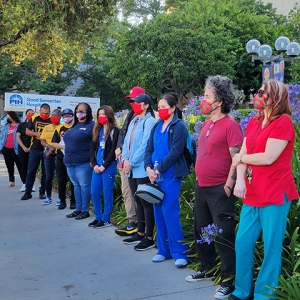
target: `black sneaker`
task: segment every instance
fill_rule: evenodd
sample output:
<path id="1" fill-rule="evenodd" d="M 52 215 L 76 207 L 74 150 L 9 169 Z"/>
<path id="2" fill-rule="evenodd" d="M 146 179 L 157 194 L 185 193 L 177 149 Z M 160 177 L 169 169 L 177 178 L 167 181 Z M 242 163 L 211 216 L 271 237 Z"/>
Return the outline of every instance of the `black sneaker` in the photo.
<path id="1" fill-rule="evenodd" d="M 81 211 L 74 211 L 71 213 L 66 215 L 67 218 L 74 218 L 81 214 Z"/>
<path id="2" fill-rule="evenodd" d="M 135 233 L 134 234 L 134 235 L 129 238 L 123 240 L 124 243 L 127 244 L 136 244 L 140 243 L 140 242 L 143 238 L 144 236 L 139 235 L 137 232 Z"/>
<path id="3" fill-rule="evenodd" d="M 135 222 L 131 222 L 126 225 L 115 230 L 115 233 L 120 236 L 127 236 L 132 235 L 138 231 L 137 224 Z"/>
<path id="4" fill-rule="evenodd" d="M 74 202 L 70 202 L 70 209 L 76 209 L 76 203 Z"/>
<path id="5" fill-rule="evenodd" d="M 224 287 L 220 286 L 222 287 L 217 288 L 215 292 L 214 297 L 216 299 L 222 300 L 224 299 L 228 299 L 229 295 L 234 291 L 234 287 L 232 286 L 228 287 Z"/>
<path id="6" fill-rule="evenodd" d="M 39 191 L 39 198 L 42 199 L 46 199 L 47 198 L 45 192 L 43 191 Z"/>
<path id="7" fill-rule="evenodd" d="M 147 238 L 146 235 L 144 237 L 139 244 L 134 247 L 135 250 L 138 251 L 144 251 L 155 247 L 155 245 L 154 241 Z"/>
<path id="8" fill-rule="evenodd" d="M 59 210 L 62 210 L 66 208 L 66 202 L 65 201 L 61 201 L 58 207 Z"/>
<path id="9" fill-rule="evenodd" d="M 89 212 L 82 212 L 74 218 L 76 219 L 74 220 L 80 220 L 85 219 L 89 217 L 90 217 L 90 216 Z"/>
<path id="10" fill-rule="evenodd" d="M 206 272 L 208 271 L 197 271 L 197 272 L 193 274 L 186 277 L 185 280 L 188 282 L 194 282 L 206 280 L 213 280 L 214 278 L 215 277 L 211 274 L 207 274 Z"/>
<path id="11" fill-rule="evenodd" d="M 95 225 L 94 224 L 94 228 L 98 229 L 112 226 L 112 225 L 110 221 L 104 222 L 101 220 Z"/>
<path id="12" fill-rule="evenodd" d="M 21 200 L 28 200 L 32 198 L 32 196 L 30 192 L 25 192 L 23 196 L 22 195 Z"/>
<path id="13" fill-rule="evenodd" d="M 87 225 L 90 227 L 94 227 L 94 225 L 96 225 L 99 221 L 100 220 L 95 220 L 91 222 Z"/>

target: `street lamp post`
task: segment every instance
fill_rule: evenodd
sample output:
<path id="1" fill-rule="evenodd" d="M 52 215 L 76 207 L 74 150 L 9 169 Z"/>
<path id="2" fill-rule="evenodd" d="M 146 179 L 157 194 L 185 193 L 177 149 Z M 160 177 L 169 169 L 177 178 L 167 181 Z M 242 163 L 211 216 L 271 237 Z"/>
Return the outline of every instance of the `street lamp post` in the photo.
<path id="1" fill-rule="evenodd" d="M 255 39 L 249 40 L 246 45 L 246 51 L 252 55 L 252 62 L 259 60 L 263 61 L 263 65 L 270 63 L 271 67 L 270 76 L 271 79 L 274 79 L 274 64 L 277 62 L 289 62 L 294 63 L 294 58 L 300 54 L 300 48 L 299 44 L 295 42 L 291 42 L 287 37 L 281 36 L 275 42 L 275 49 L 280 53 L 277 55 L 272 55 L 272 49 L 268 44 L 261 45 L 259 41 Z M 284 57 L 284 52 L 288 57 Z"/>

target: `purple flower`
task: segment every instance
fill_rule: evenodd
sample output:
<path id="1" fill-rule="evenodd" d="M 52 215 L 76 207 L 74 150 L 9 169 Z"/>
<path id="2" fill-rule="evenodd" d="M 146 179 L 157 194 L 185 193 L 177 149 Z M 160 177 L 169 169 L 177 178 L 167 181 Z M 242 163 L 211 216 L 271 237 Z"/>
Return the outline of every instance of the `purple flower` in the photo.
<path id="1" fill-rule="evenodd" d="M 206 243 L 210 244 L 210 243 L 215 241 L 216 237 L 224 231 L 215 224 L 209 224 L 208 226 L 201 228 L 201 232 L 200 236 L 201 238 L 200 240 L 196 240 L 197 243 Z"/>

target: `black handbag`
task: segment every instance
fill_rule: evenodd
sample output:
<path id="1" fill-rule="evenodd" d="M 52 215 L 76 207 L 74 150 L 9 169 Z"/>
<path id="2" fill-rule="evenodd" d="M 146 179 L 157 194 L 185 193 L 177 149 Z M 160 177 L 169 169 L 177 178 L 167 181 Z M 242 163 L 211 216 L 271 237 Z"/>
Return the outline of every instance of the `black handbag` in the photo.
<path id="1" fill-rule="evenodd" d="M 147 184 L 139 184 L 136 193 L 135 191 L 135 195 L 136 195 L 142 199 L 150 203 L 160 203 L 162 202 L 165 195 L 165 192 L 156 184 L 149 183 Z"/>

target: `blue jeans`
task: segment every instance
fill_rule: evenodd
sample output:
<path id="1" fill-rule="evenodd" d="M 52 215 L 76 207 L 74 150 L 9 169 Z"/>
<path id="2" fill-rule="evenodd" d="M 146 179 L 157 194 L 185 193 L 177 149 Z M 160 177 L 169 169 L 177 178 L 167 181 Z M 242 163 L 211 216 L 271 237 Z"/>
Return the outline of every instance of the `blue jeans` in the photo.
<path id="1" fill-rule="evenodd" d="M 90 163 L 88 162 L 83 164 L 77 165 L 67 164 L 67 171 L 70 178 L 74 186 L 74 190 L 76 205 L 76 211 L 88 212 L 89 210 L 89 206 L 91 194 L 91 181 L 92 173 L 93 169 L 90 167 Z"/>
<path id="2" fill-rule="evenodd" d="M 104 222 L 110 221 L 110 217 L 112 209 L 113 203 L 113 193 L 116 171 L 117 173 L 117 166 L 115 162 L 114 162 L 107 167 L 102 173 L 96 173 L 93 170 L 91 190 L 94 209 L 96 220 L 101 220 Z M 104 204 L 103 215 L 102 212 L 102 208 L 100 195 L 102 191 Z"/>
<path id="3" fill-rule="evenodd" d="M 51 198 L 52 192 L 52 183 L 54 175 L 55 167 L 55 155 L 49 155 L 48 157 L 44 157 L 44 162 L 46 177 L 45 185 L 46 189 L 46 193 L 48 198 Z"/>
<path id="4" fill-rule="evenodd" d="M 46 176 L 44 164 L 44 155 L 43 151 L 39 151 L 31 150 L 29 156 L 28 167 L 28 171 L 26 179 L 26 192 L 31 193 L 36 177 L 36 173 L 41 161 L 42 174 L 41 179 L 41 183 L 40 192 L 45 192 L 45 184 Z"/>

